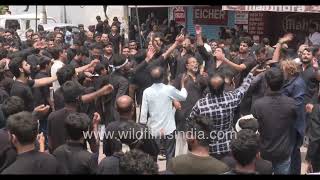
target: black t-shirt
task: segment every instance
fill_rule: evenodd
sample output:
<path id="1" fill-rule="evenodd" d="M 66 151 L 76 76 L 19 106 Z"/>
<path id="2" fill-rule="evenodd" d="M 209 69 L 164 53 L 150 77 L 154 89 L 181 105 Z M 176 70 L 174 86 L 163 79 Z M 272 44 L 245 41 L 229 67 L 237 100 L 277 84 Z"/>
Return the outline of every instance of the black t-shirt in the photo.
<path id="1" fill-rule="evenodd" d="M 8 131 L 4 129 L 0 129 L 0 173 L 6 168 L 10 165 L 16 160 L 17 154 L 15 148 L 14 148 L 9 140 L 9 135 Z"/>
<path id="2" fill-rule="evenodd" d="M 17 160 L 2 172 L 2 174 L 64 174 L 64 171 L 58 163 L 54 156 L 51 155 L 46 153 L 39 152 L 35 150 L 33 150 L 20 154 L 17 156 Z"/>
<path id="3" fill-rule="evenodd" d="M 54 101 L 54 106 L 56 111 L 62 109 L 64 106 L 64 98 L 63 94 L 62 89 L 60 86 L 54 93 L 53 95 Z"/>
<path id="4" fill-rule="evenodd" d="M 50 105 L 47 99 L 50 98 L 50 89 L 49 85 L 47 85 L 45 86 L 33 88 L 33 93 L 35 104 L 35 106 L 42 105 L 40 104 Z M 48 73 L 44 72 L 39 72 L 35 77 L 35 79 L 39 79 L 47 77 L 49 77 Z"/>
<path id="5" fill-rule="evenodd" d="M 257 159 L 255 164 L 256 166 L 256 171 L 260 174 L 271 175 L 273 172 L 272 167 L 272 163 L 269 161 L 262 159 Z M 227 164 L 230 168 L 235 168 L 236 164 L 236 162 L 234 158 L 230 156 L 227 157 L 222 159 L 223 162 Z"/>
<path id="6" fill-rule="evenodd" d="M 65 120 L 66 118 L 72 111 L 68 109 L 64 108 L 60 109 L 51 113 L 50 114 L 48 118 L 48 136 L 50 139 L 51 143 L 51 147 L 49 147 L 50 152 L 52 152 L 58 147 L 66 142 L 67 136 L 65 126 Z"/>
<path id="7" fill-rule="evenodd" d="M 242 64 L 246 65 L 246 69 L 242 71 L 242 72 L 237 75 L 236 76 L 235 80 L 236 88 L 240 86 L 242 83 L 244 79 L 249 73 L 253 67 L 255 67 L 257 63 L 254 58 L 253 56 L 249 55 L 248 57 L 244 59 L 240 59 L 240 57 L 235 58 L 235 63 L 238 64 Z"/>
<path id="8" fill-rule="evenodd" d="M 235 169 L 232 170 L 226 173 L 223 174 L 227 175 L 257 175 L 260 173 L 256 172 L 242 172 Z"/>
<path id="9" fill-rule="evenodd" d="M 24 104 L 25 106 L 24 110 L 31 112 L 33 111 L 34 107 L 34 101 L 35 103 L 33 96 L 31 86 L 32 88 L 35 82 L 34 80 L 28 80 L 26 84 L 25 84 L 21 82 L 16 80 L 13 84 L 11 89 L 10 96 L 17 96 L 23 99 L 24 100 Z"/>
<path id="10" fill-rule="evenodd" d="M 121 35 L 118 33 L 117 33 L 114 35 L 113 36 L 111 32 L 109 35 L 109 40 L 113 45 L 113 49 L 115 54 L 119 54 L 119 46 L 121 42 Z"/>
<path id="11" fill-rule="evenodd" d="M 95 173 L 98 163 L 94 158 L 94 155 L 89 152 L 84 148 L 84 144 L 80 143 L 69 142 L 67 143 L 62 145 L 57 148 L 53 153 L 57 160 L 63 167 L 66 170 L 67 174 L 95 174 Z"/>
<path id="12" fill-rule="evenodd" d="M 116 153 L 111 156 L 108 156 L 103 159 L 99 164 L 97 171 L 97 174 L 110 175 L 116 175 L 120 174 L 119 167 L 119 160 L 121 156 L 120 154 L 116 154 Z"/>

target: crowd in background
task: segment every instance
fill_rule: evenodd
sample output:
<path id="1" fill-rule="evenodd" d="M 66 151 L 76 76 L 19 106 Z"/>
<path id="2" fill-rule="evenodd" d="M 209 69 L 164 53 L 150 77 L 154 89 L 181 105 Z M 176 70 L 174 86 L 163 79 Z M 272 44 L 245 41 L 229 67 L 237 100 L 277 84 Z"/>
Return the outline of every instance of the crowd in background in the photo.
<path id="1" fill-rule="evenodd" d="M 239 28 L 221 28 L 218 39 L 207 39 L 204 35 L 201 26 L 195 25 L 195 34 L 190 34 L 184 27 L 166 19 L 160 23 L 152 12 L 140 26 L 135 22 L 129 22 L 129 40 L 124 39 L 124 30 L 116 16 L 112 23 L 97 16 L 97 24 L 89 27 L 89 31 L 85 31 L 84 26 L 79 24 L 79 32 L 74 32 L 70 26 L 63 29 L 56 27 L 53 32 L 45 32 L 40 25 L 37 32 L 29 30 L 25 33 L 27 40 L 21 41 L 14 26 L 7 29 L 0 29 L 0 170 L 1 174 L 213 174 L 300 174 L 302 162 L 300 148 L 303 144 L 308 148 L 306 159 L 308 172 L 320 172 L 319 89 L 320 73 L 319 69 L 320 51 L 319 35 L 314 24 L 309 24 L 309 32 L 304 41 L 297 45 L 296 53 L 291 51 L 288 45 L 296 37 L 291 33 L 283 35 L 274 46 L 267 37 L 252 36 Z M 83 132 L 114 132 L 113 138 L 85 137 Z M 144 136 L 122 137 L 120 133 L 133 131 L 147 132 Z M 166 158 L 166 171 L 159 172 L 158 163 L 159 157 Z M 212 132 L 223 133 L 222 137 L 212 136 Z M 129 148 L 130 152 L 123 152 L 124 144 Z M 185 137 L 183 132 L 192 132 L 191 136 Z M 105 158 L 99 161 L 100 154 L 105 154 Z M 103 152 L 99 152 L 99 145 L 103 145 Z M 201 131 L 202 139 L 198 136 Z"/>

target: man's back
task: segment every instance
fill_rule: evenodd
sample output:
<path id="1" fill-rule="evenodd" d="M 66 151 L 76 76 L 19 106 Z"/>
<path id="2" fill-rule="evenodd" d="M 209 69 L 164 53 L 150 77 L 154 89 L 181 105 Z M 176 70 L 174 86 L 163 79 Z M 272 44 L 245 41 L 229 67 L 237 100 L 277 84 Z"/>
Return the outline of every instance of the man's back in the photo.
<path id="1" fill-rule="evenodd" d="M 67 135 L 66 136 L 65 122 L 64 122 L 66 118 L 71 112 L 72 111 L 65 109 L 67 108 L 64 108 L 57 111 L 51 112 L 48 118 L 48 136 L 50 137 L 49 140 L 51 144 L 50 150 L 53 151 L 58 147 L 63 144 L 65 143 Z"/>
<path id="2" fill-rule="evenodd" d="M 259 131 L 261 139 L 261 152 L 262 158 L 272 161 L 280 161 L 284 160 L 290 156 L 291 149 L 292 143 L 292 139 L 294 136 L 293 132 L 294 122 L 296 118 L 295 101 L 291 98 L 285 96 L 278 93 L 272 93 L 268 94 L 264 97 L 257 100 L 254 104 L 253 109 L 253 113 L 254 117 L 258 119 L 259 125 Z"/>
<path id="3" fill-rule="evenodd" d="M 2 174 L 59 174 L 63 172 L 61 168 L 59 167 L 58 163 L 55 158 L 51 155 L 46 153 L 38 152 L 34 150 L 32 150 L 18 155 L 17 160 L 2 172 Z"/>
<path id="4" fill-rule="evenodd" d="M 203 157 L 197 156 L 191 153 L 186 154 L 178 156 L 169 161 L 168 168 L 169 171 L 175 174 L 222 174 L 228 171 L 229 167 L 224 163 L 210 156 L 206 157 Z"/>
<path id="5" fill-rule="evenodd" d="M 97 161 L 95 164 L 94 160 L 93 155 L 85 149 L 83 144 L 79 143 L 70 143 L 72 142 L 61 145 L 57 148 L 53 153 L 59 163 L 63 165 L 68 174 L 94 174 L 95 169 L 97 166 Z"/>
<path id="6" fill-rule="evenodd" d="M 168 85 L 165 85 L 161 83 L 155 83 L 150 87 L 145 90 L 143 94 L 142 111 L 142 119 L 144 120 L 148 119 L 148 126 L 151 127 L 151 134 L 158 136 L 161 129 L 165 130 L 164 134 L 167 135 L 173 132 L 176 128 L 174 117 L 175 110 L 172 104 L 173 100 L 183 101 L 187 98 L 181 95 L 179 91 L 172 86 Z"/>

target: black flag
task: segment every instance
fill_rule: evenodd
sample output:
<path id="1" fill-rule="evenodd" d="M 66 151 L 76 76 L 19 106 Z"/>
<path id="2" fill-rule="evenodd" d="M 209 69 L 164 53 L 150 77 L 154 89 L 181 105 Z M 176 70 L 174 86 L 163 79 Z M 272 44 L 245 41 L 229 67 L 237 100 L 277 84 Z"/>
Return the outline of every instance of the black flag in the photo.
<path id="1" fill-rule="evenodd" d="M 26 9 L 23 11 L 26 12 L 29 10 L 29 5 L 27 5 Z"/>
<path id="2" fill-rule="evenodd" d="M 104 12 L 106 20 L 107 19 L 108 19 L 107 15 L 106 11 L 107 13 L 107 5 L 103 5 Z"/>

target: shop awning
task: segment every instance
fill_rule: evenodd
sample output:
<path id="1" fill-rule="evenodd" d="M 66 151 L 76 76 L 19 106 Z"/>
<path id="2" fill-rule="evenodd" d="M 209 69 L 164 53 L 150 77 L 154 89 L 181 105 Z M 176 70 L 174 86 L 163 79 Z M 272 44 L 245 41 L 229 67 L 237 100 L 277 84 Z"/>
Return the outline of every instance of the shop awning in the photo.
<path id="1" fill-rule="evenodd" d="M 302 5 L 224 5 L 223 7 L 222 5 L 222 10 L 233 11 L 263 11 L 282 12 L 291 12 L 310 13 L 320 13 L 320 6 L 318 5 L 312 5 L 308 6 Z"/>

